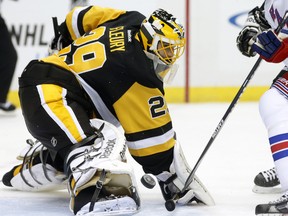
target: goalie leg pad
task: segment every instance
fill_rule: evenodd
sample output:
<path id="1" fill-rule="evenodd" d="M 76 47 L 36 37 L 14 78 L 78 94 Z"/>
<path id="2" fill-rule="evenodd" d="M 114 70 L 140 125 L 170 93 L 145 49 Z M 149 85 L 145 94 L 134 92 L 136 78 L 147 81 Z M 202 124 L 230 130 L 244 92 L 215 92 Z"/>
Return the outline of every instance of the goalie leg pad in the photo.
<path id="1" fill-rule="evenodd" d="M 187 189 L 184 194 L 180 193 L 183 188 L 188 177 L 191 172 L 191 169 L 188 164 L 182 151 L 180 143 L 177 141 L 174 147 L 174 158 L 172 163 L 170 167 L 170 172 L 164 172 L 156 176 L 160 183 L 161 190 L 165 200 L 173 198 L 173 194 L 179 194 L 177 202 L 184 205 L 194 200 L 201 202 L 207 205 L 216 205 L 212 197 L 209 192 L 204 185 L 196 175 L 195 176 L 192 182 Z M 166 194 L 169 188 L 170 195 Z"/>
<path id="2" fill-rule="evenodd" d="M 58 190 L 66 188 L 65 184 L 64 184 L 66 176 L 62 173 L 57 171 L 55 168 L 48 164 L 46 165 L 44 170 L 42 164 L 37 164 L 32 167 L 28 169 L 23 170 L 21 174 L 20 173 L 15 176 L 11 179 L 11 183 L 12 187 L 18 190 L 25 191 L 41 191 Z"/>
<path id="3" fill-rule="evenodd" d="M 140 206 L 140 202 L 136 187 L 132 183 L 130 175 L 126 173 L 118 174 L 108 171 L 102 170 L 98 170 L 91 180 L 81 187 L 76 189 L 76 195 L 71 193 L 70 205 L 70 209 L 77 215 L 86 215 L 92 214 L 107 215 L 111 214 L 115 215 L 120 214 L 133 214 L 137 212 Z M 105 178 L 101 180 L 101 176 L 105 171 Z M 73 182 L 70 182 L 70 185 L 73 185 Z"/>
<path id="4" fill-rule="evenodd" d="M 70 194 L 70 208 L 73 213 L 77 215 L 85 215 L 94 214 L 105 215 L 107 210 L 110 209 L 110 214 L 129 213 L 133 213 L 137 212 L 140 205 L 140 200 L 137 191 L 137 184 L 132 167 L 126 163 L 125 153 L 126 149 L 125 140 L 124 136 L 116 127 L 109 123 L 98 119 L 94 119 L 91 124 L 99 129 L 98 132 L 98 137 L 92 146 L 83 146 L 75 149 L 68 155 L 67 159 L 71 172 L 69 179 L 68 186 Z"/>
<path id="5" fill-rule="evenodd" d="M 89 215 L 93 216 L 98 215 L 104 216 L 113 215 L 130 215 L 134 214 L 137 207 L 134 200 L 130 197 L 127 196 L 123 197 L 119 197 L 119 198 L 111 196 L 106 199 L 99 200 L 99 201 L 95 203 L 94 210 L 95 211 L 89 214 L 89 209 L 90 205 L 89 203 L 84 206 L 77 212 L 77 216 L 80 215 Z M 100 214 L 96 214 L 94 212 L 101 212 Z"/>
<path id="6" fill-rule="evenodd" d="M 41 142 L 34 142 L 28 138 L 27 142 L 29 145 L 29 147 L 25 147 L 17 158 L 23 163 L 14 167 L 8 172 L 4 175 L 2 180 L 5 185 L 23 191 L 36 191 L 57 190 L 66 188 L 66 176 L 51 165 L 47 163 L 47 158 L 43 155 L 48 155 L 47 149 L 43 146 Z"/>

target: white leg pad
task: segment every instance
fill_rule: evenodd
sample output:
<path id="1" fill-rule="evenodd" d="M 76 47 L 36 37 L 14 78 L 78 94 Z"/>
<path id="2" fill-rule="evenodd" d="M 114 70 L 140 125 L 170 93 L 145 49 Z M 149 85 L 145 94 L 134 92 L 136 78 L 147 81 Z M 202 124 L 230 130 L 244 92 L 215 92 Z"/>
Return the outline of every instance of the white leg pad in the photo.
<path id="1" fill-rule="evenodd" d="M 65 182 L 66 177 L 64 174 L 58 171 L 50 165 L 46 163 L 47 175 L 50 180 L 48 180 L 44 173 L 43 166 L 43 164 L 37 164 L 28 169 L 26 169 L 22 171 L 22 177 L 20 173 L 15 176 L 11 179 L 11 185 L 15 188 L 22 191 L 41 191 L 54 190 L 65 189 L 66 187 L 66 180 Z M 26 181 L 26 183 L 23 179 L 23 176 Z"/>
<path id="2" fill-rule="evenodd" d="M 99 215 L 103 216 L 116 215 L 130 215 L 135 214 L 138 210 L 138 208 L 135 202 L 131 197 L 126 196 L 124 197 L 118 198 L 110 200 L 100 201 L 95 203 L 94 210 L 93 212 L 89 212 L 90 203 L 89 203 L 82 207 L 80 211 L 78 211 L 76 215 L 78 216 L 82 215 L 89 216 L 94 216 Z"/>
<path id="3" fill-rule="evenodd" d="M 70 202 L 70 209 L 78 215 L 114 215 L 127 213 L 135 213 L 140 206 L 140 201 L 137 192 L 137 184 L 132 165 L 126 163 L 125 151 L 126 153 L 126 147 L 124 134 L 119 131 L 115 126 L 107 122 L 97 119 L 91 120 L 92 125 L 99 129 L 98 133 L 101 133 L 92 146 L 83 146 L 73 150 L 68 156 L 67 161 L 70 161 L 70 166 L 72 174 L 68 183 L 69 192 L 71 197 Z M 105 192 L 105 197 L 98 197 L 102 199 L 96 201 L 93 209 L 89 212 L 90 205 L 93 203 L 91 199 L 86 200 L 79 196 L 84 189 L 96 188 L 96 184 L 99 191 L 99 195 L 103 188 Z M 84 204 L 79 211 L 75 206 L 80 198 Z M 98 187 L 99 182 L 101 182 L 102 187 Z"/>
<path id="4" fill-rule="evenodd" d="M 186 160 L 180 144 L 178 141 L 177 141 L 174 147 L 174 159 L 172 164 L 171 165 L 170 169 L 171 173 L 177 173 L 177 178 L 172 182 L 181 190 L 182 190 L 186 181 L 188 177 L 191 172 L 191 169 Z M 194 193 L 195 197 L 202 201 L 204 204 L 209 205 L 215 205 L 214 199 L 212 197 L 209 192 L 204 185 L 196 175 L 195 176 L 193 180 L 188 189 L 191 189 Z M 184 196 L 183 198 L 178 200 L 178 203 L 183 203 L 184 205 L 186 201 Z"/>

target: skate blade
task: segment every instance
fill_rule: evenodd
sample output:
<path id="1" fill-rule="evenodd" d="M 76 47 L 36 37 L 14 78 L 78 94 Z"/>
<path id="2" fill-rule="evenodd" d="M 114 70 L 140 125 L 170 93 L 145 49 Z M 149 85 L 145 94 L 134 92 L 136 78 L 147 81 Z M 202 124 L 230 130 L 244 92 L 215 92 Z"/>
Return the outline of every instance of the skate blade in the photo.
<path id="1" fill-rule="evenodd" d="M 280 185 L 272 187 L 263 187 L 255 185 L 254 186 L 252 190 L 254 193 L 261 194 L 278 194 L 283 192 Z"/>
<path id="2" fill-rule="evenodd" d="M 262 214 L 263 213 L 259 214 L 255 214 L 258 216 L 287 216 L 287 214 L 285 213 L 268 213 Z"/>

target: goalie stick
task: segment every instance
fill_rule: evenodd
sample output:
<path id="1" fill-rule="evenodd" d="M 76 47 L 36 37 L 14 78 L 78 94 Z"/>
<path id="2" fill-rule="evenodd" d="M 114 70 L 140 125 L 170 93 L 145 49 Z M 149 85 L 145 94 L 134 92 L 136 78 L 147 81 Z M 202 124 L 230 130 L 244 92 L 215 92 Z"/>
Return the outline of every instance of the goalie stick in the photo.
<path id="1" fill-rule="evenodd" d="M 258 68 L 263 58 L 259 57 L 258 58 L 242 85 L 235 96 L 227 110 L 222 118 L 218 124 L 206 146 L 200 156 L 194 167 L 188 177 L 181 192 L 182 193 L 186 191 L 189 186 L 192 182 L 196 172 L 204 157 L 214 141 L 221 130 L 227 118 L 232 111 L 249 82 Z M 277 35 L 288 21 L 288 11 L 286 11 L 284 16 L 282 20 L 279 24 L 275 31 Z M 168 211 L 173 211 L 175 208 L 175 204 L 174 199 L 172 199 L 166 201 L 165 206 Z"/>
<path id="2" fill-rule="evenodd" d="M 57 17 L 52 17 L 53 26 L 54 34 L 55 37 L 58 37 L 59 33 L 58 27 L 59 28 Z"/>

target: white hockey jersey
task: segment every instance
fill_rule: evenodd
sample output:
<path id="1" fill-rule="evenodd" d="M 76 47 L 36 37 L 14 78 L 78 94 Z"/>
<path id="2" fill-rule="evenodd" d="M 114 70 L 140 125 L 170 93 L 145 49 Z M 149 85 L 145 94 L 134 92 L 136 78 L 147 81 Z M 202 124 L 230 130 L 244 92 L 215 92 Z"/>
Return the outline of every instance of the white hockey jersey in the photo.
<path id="1" fill-rule="evenodd" d="M 265 13 L 265 17 L 268 22 L 273 29 L 276 29 L 279 24 L 282 20 L 286 12 L 287 10 L 288 12 L 288 0 L 265 0 L 265 6 L 264 4 Z M 288 66 L 288 59 L 287 57 L 284 61 L 285 65 Z M 284 25 L 283 29 L 286 29 L 288 32 L 287 27 L 288 23 L 285 24 L 287 25 Z M 287 35 L 288 37 L 288 33 L 287 31 Z"/>

